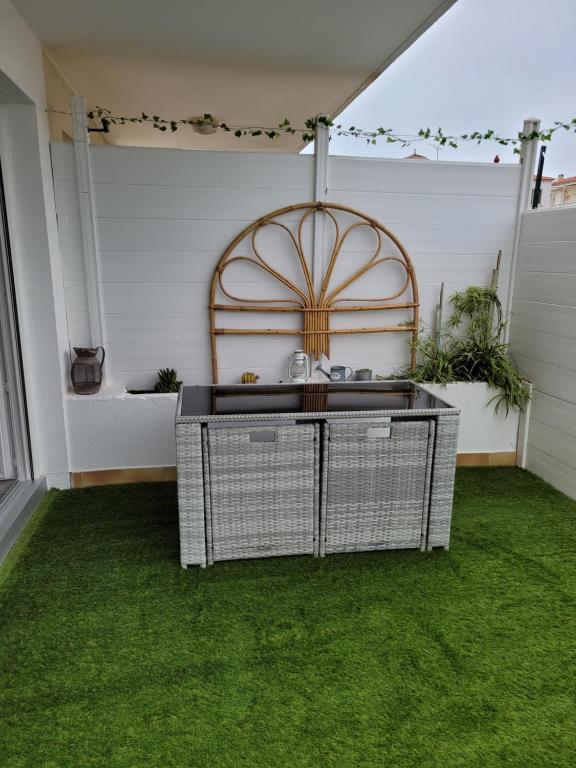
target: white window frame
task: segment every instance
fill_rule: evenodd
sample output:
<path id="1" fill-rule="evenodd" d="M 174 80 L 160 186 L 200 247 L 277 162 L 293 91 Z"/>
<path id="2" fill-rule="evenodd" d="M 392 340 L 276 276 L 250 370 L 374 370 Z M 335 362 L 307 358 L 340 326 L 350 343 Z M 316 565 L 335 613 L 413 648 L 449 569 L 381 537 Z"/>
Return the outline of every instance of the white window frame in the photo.
<path id="1" fill-rule="evenodd" d="M 28 480 L 32 478 L 32 468 L 28 425 L 16 306 L 5 196 L 1 165 L 0 168 L 0 479 Z"/>

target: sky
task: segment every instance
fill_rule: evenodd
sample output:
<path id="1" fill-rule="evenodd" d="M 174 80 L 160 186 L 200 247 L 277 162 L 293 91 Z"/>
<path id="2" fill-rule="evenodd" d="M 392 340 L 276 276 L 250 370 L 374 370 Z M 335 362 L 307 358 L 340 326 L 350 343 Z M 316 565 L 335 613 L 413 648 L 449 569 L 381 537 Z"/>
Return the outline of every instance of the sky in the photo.
<path id="1" fill-rule="evenodd" d="M 539 117 L 543 128 L 551 126 L 555 120 L 567 121 L 576 116 L 576 50 L 573 43 L 576 30 L 576 0 L 459 0 L 342 113 L 336 121 L 370 130 L 379 126 L 393 129 L 399 133 L 416 134 L 420 128 L 441 126 L 445 133 L 461 133 L 492 128 L 502 135 L 515 135 L 522 127 L 524 118 Z M 414 150 L 435 160 L 437 149 L 424 140 L 407 149 L 382 143 L 372 148 L 360 139 L 332 137 L 330 152 L 337 155 L 366 155 L 380 157 L 404 157 Z M 555 134 L 546 151 L 545 175 L 576 175 L 576 133 Z M 498 154 L 503 162 L 518 162 L 513 150 L 490 143 L 475 145 L 462 143 L 457 150 L 445 148 L 438 151 L 438 159 L 489 162 Z"/>

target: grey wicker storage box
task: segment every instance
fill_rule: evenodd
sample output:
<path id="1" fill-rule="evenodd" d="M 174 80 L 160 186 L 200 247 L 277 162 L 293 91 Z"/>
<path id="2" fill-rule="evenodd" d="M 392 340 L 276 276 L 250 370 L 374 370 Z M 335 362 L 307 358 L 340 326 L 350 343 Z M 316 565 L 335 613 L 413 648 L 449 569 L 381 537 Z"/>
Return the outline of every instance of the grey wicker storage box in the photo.
<path id="1" fill-rule="evenodd" d="M 432 419 L 419 421 L 374 422 L 326 424 L 324 445 L 324 482 L 322 500 L 320 554 L 326 553 L 409 548 L 425 548 L 435 425 Z"/>
<path id="2" fill-rule="evenodd" d="M 199 423 L 182 423 L 177 426 L 176 438 L 179 524 L 180 536 L 180 560 L 183 567 L 190 565 L 207 566 L 206 541 L 205 500 L 202 459 L 202 429 Z"/>
<path id="3" fill-rule="evenodd" d="M 430 549 L 449 546 L 459 417 L 459 411 L 410 381 L 316 385 L 310 390 L 307 385 L 277 385 L 182 388 L 177 406 L 176 431 L 181 565 L 207 565 L 216 560 L 410 547 Z"/>
<path id="4" fill-rule="evenodd" d="M 276 426 L 255 423 L 249 426 L 221 429 L 216 424 L 204 428 L 204 470 L 207 518 L 207 563 L 220 560 L 304 554 L 316 554 L 318 549 L 319 427 L 315 424 Z"/>

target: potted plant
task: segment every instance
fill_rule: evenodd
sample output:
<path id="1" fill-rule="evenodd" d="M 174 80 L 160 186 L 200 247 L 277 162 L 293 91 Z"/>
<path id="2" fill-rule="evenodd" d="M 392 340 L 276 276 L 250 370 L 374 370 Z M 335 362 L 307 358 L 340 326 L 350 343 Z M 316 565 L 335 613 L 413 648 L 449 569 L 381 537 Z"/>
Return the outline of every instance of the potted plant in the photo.
<path id="1" fill-rule="evenodd" d="M 523 379 L 516 370 L 508 352 L 509 345 L 502 340 L 505 326 L 501 304 L 495 289 L 470 285 L 465 291 L 456 292 L 449 298 L 453 309 L 444 328 L 439 328 L 433 335 L 418 339 L 416 344 L 419 360 L 416 370 L 409 374 L 414 381 L 446 384 L 453 382 L 483 382 L 496 391 L 491 400 L 494 404 L 496 413 L 502 406 L 507 414 L 512 407 L 523 410 L 530 396 Z"/>
<path id="2" fill-rule="evenodd" d="M 416 344 L 418 363 L 415 370 L 404 375 L 423 384 L 440 397 L 461 409 L 460 451 L 467 453 L 506 454 L 512 455 L 516 450 L 519 416 L 529 402 L 531 391 L 515 367 L 509 353 L 509 345 L 502 339 L 506 324 L 498 295 L 492 287 L 470 286 L 463 291 L 456 292 L 450 297 L 451 313 L 445 323 L 440 322 L 434 333 L 427 335 L 420 334 Z"/>
<path id="3" fill-rule="evenodd" d="M 154 387 L 154 392 L 159 393 L 178 393 L 182 384 L 182 381 L 178 380 L 176 370 L 167 368 L 158 370 L 158 380 Z"/>
<path id="4" fill-rule="evenodd" d="M 177 371 L 174 369 L 164 368 L 166 369 L 160 369 L 157 373 L 158 379 L 153 388 L 154 389 L 136 390 L 129 390 L 128 394 L 140 395 L 145 394 L 157 394 L 178 393 L 182 382 L 177 377 Z"/>
<path id="5" fill-rule="evenodd" d="M 164 475 L 164 469 L 176 466 L 176 452 L 174 423 L 178 393 L 181 383 L 175 370 L 167 368 L 158 371 L 156 383 L 150 389 L 126 391 L 119 387 L 117 392 L 91 398 L 83 397 L 70 398 L 67 402 L 67 416 L 71 431 L 76 436 L 75 449 L 76 470 L 85 472 L 122 469 L 153 470 L 160 480 Z M 79 439 L 85 435 L 86 424 L 91 425 L 91 440 Z"/>

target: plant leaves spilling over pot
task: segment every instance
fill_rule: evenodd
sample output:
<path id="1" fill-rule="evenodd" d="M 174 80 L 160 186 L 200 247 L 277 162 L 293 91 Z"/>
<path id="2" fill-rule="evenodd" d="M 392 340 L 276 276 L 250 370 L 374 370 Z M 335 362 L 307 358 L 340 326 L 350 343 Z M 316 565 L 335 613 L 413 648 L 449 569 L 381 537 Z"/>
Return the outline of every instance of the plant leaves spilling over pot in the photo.
<path id="1" fill-rule="evenodd" d="M 419 361 L 415 371 L 408 373 L 409 377 L 418 382 L 433 382 L 445 385 L 451 382 L 486 382 L 492 388 L 500 391 L 489 401 L 495 403 L 495 411 L 504 406 L 507 414 L 510 408 L 524 409 L 530 395 L 509 354 L 509 345 L 502 340 L 505 326 L 501 304 L 495 289 L 478 286 L 469 286 L 466 290 L 452 294 L 450 301 L 452 312 L 445 325 L 429 336 L 424 336 L 420 333 L 416 345 Z"/>

